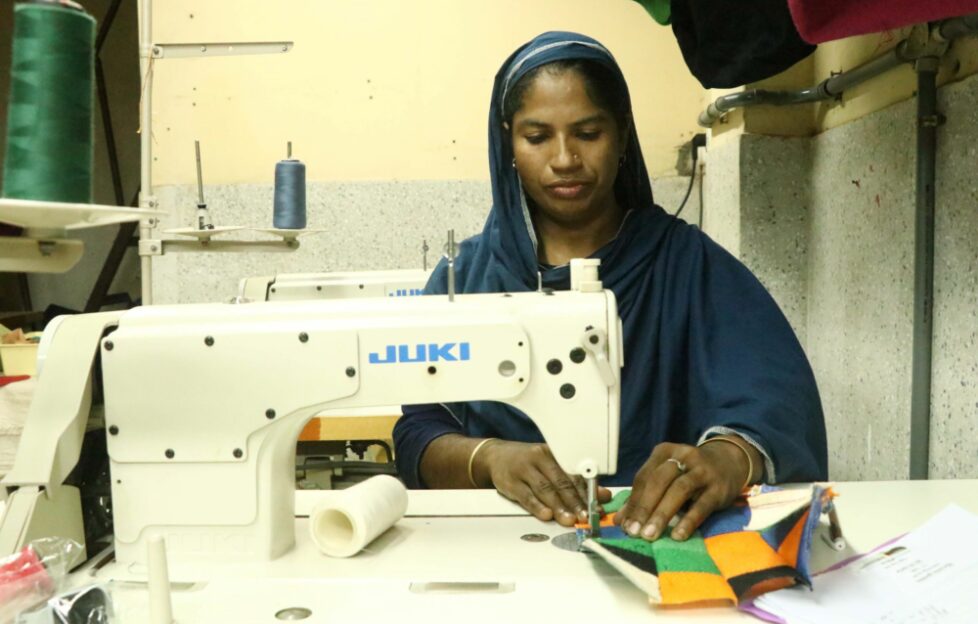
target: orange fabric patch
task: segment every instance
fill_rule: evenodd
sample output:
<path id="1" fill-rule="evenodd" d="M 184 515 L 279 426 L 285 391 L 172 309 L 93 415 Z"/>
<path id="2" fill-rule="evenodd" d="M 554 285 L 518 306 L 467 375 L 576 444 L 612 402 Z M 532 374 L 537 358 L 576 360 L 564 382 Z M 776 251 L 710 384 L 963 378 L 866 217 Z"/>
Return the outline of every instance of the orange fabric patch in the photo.
<path id="1" fill-rule="evenodd" d="M 614 520 L 617 512 L 615 512 L 604 515 L 600 521 L 600 526 L 601 528 L 614 526 Z M 577 529 L 590 529 L 590 524 L 587 522 L 578 522 L 573 526 Z"/>
<path id="2" fill-rule="evenodd" d="M 741 575 L 779 566 L 786 565 L 784 559 L 775 552 L 759 533 L 745 531 L 714 536 L 705 539 L 705 545 L 710 556 L 714 561 L 724 578 L 728 579 Z"/>
<path id="3" fill-rule="evenodd" d="M 694 572 L 678 572 L 660 571 L 658 575 L 661 596 L 663 605 L 674 605 L 713 600 L 727 600 L 737 604 L 737 599 L 730 587 L 721 576 L 712 573 Z"/>
<path id="4" fill-rule="evenodd" d="M 788 534 L 784 539 L 778 549 L 778 553 L 790 566 L 795 567 L 797 563 L 797 557 L 799 552 L 801 541 L 810 512 L 806 511 L 804 515 L 799 519 Z"/>

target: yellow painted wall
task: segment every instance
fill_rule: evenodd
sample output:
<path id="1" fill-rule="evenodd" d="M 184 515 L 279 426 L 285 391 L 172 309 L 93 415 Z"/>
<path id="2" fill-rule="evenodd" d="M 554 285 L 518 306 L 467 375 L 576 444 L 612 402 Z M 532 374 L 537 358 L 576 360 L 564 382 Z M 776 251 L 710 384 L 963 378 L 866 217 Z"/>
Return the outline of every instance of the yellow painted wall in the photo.
<path id="1" fill-rule="evenodd" d="M 196 59 L 163 59 L 155 62 L 153 104 L 154 185 L 195 183 L 194 138 L 202 142 L 205 184 L 272 181 L 275 162 L 284 157 L 287 140 L 293 141 L 294 156 L 306 162 L 310 180 L 487 179 L 487 115 L 493 77 L 505 58 L 519 45 L 545 30 L 575 30 L 599 39 L 617 56 L 631 87 L 638 131 L 652 174 L 675 172 L 676 149 L 697 131 L 696 120 L 704 92 L 686 68 L 671 30 L 655 24 L 638 4 L 629 0 L 269 0 L 157 0 L 154 4 L 154 42 L 161 43 L 288 40 L 296 42 L 290 54 Z"/>

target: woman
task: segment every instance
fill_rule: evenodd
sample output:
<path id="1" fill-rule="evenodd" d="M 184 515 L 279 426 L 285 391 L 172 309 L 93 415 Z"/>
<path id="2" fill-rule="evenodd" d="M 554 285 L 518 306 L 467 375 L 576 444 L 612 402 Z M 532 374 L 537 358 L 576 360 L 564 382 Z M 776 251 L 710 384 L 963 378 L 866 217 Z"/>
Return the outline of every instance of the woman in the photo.
<path id="1" fill-rule="evenodd" d="M 603 485 L 633 485 L 631 500 L 615 517 L 629 534 L 657 540 L 676 512 L 687 510 L 670 535 L 685 540 L 712 511 L 728 506 L 747 485 L 758 482 L 826 479 L 827 455 L 823 416 L 812 372 L 798 342 L 773 299 L 746 268 L 701 232 L 656 207 L 632 119 L 627 85 L 611 54 L 598 42 L 576 33 L 551 32 L 541 35 L 516 51 L 497 73 L 490 110 L 490 167 L 494 204 L 482 233 L 462 243 L 456 263 L 456 290 L 464 293 L 535 290 L 539 272 L 546 288 L 568 289 L 571 257 L 600 257 L 602 283 L 616 294 L 624 328 L 625 366 L 622 370 L 619 470 Z M 474 402 L 448 405 L 406 406 L 394 432 L 399 472 L 410 487 L 493 487 L 543 520 L 569 525 L 586 518 L 583 483 L 560 470 L 535 426 L 526 416 L 501 403 Z M 447 271 L 444 262 L 433 273 L 426 291 L 446 293 Z"/>

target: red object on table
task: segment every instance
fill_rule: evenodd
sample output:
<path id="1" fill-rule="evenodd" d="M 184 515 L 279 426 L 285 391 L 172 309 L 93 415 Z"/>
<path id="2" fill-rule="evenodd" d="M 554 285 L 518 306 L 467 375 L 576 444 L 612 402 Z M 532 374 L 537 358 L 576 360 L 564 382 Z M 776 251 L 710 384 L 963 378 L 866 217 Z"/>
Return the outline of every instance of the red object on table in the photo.
<path id="1" fill-rule="evenodd" d="M 43 563 L 38 557 L 34 549 L 29 546 L 24 548 L 18 553 L 0 561 L 0 604 L 4 604 L 17 598 L 32 593 L 43 595 L 48 594 L 53 590 L 54 584 Z"/>
<path id="2" fill-rule="evenodd" d="M 861 34 L 886 31 L 909 25 L 965 15 L 978 12 L 978 0 L 861 0 L 857 2 L 850 0 L 788 0 L 793 21 L 802 39 L 812 44 L 816 44 Z"/>
<path id="3" fill-rule="evenodd" d="M 28 375 L 24 375 L 6 376 L 0 375 L 0 388 L 12 383 L 25 380 L 31 377 Z"/>

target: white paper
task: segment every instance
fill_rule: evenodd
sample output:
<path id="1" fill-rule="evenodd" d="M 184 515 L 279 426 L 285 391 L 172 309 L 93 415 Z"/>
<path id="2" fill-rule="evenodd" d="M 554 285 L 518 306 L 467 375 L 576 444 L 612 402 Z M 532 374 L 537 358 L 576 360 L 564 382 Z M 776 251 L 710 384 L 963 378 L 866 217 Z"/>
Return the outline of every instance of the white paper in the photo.
<path id="1" fill-rule="evenodd" d="M 340 492 L 335 496 L 321 502 L 311 511 L 309 524 L 312 537 L 323 553 L 335 557 L 348 557 L 357 553 L 402 518 L 407 508 L 407 490 L 399 480 L 387 475 L 378 475 Z"/>
<path id="2" fill-rule="evenodd" d="M 846 567 L 814 577 L 814 592 L 800 586 L 760 596 L 755 602 L 757 606 L 783 618 L 791 624 L 812 624 L 826 622 L 837 624 L 975 624 L 978 619 L 978 517 L 952 504 L 916 530 L 874 553 L 854 561 Z"/>

